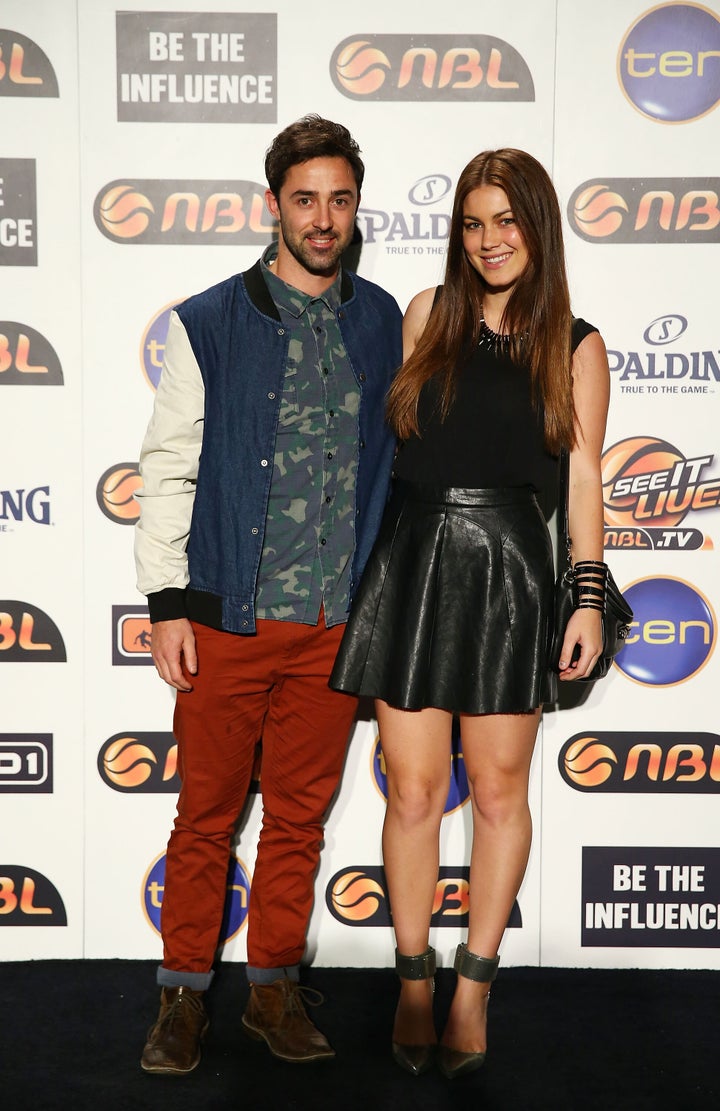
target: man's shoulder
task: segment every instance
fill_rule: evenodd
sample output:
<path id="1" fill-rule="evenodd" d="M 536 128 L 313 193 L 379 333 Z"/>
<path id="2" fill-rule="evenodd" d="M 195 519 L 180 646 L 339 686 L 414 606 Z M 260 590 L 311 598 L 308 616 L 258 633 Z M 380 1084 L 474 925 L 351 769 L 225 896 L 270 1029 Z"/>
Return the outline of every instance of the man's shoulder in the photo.
<path id="1" fill-rule="evenodd" d="M 211 310 L 215 307 L 223 305 L 237 294 L 238 289 L 243 283 L 243 273 L 237 273 L 197 293 L 192 295 L 175 307 L 181 317 L 188 312 L 193 313 Z"/>

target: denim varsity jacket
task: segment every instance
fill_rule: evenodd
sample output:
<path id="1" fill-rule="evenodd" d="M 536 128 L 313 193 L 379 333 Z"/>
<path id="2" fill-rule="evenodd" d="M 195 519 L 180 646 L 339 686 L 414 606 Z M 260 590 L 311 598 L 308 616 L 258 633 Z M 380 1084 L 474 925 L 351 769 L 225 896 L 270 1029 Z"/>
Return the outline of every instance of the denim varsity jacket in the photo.
<path id="1" fill-rule="evenodd" d="M 222 629 L 241 634 L 255 633 L 255 594 L 273 466 L 274 444 L 292 326 L 283 325 L 257 262 L 250 270 L 232 277 L 178 305 L 171 316 L 163 370 L 140 459 L 142 487 L 135 493 L 141 509 L 134 542 L 139 590 L 148 595 L 151 621 L 186 616 L 185 590 L 219 616 Z M 358 463 L 355 494 L 355 549 L 352 562 L 351 595 L 358 582 L 377 533 L 388 493 L 395 440 L 385 421 L 385 398 L 391 381 L 402 360 L 401 313 L 394 299 L 377 285 L 343 271 L 338 322 L 346 352 L 361 393 L 358 421 Z"/>

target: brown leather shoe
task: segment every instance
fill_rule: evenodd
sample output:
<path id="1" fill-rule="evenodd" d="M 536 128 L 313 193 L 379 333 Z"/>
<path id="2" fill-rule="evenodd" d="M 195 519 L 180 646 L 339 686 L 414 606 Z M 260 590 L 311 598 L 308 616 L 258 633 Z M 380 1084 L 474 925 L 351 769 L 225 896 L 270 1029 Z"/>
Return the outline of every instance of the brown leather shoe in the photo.
<path id="1" fill-rule="evenodd" d="M 148 1034 L 148 1039 L 141 1058 L 141 1066 L 146 1072 L 171 1074 L 185 1074 L 195 1069 L 200 1060 L 200 1043 L 206 1032 L 209 1024 L 202 1000 L 203 992 L 184 987 L 164 987 L 161 993 L 161 1005 L 157 1021 Z"/>
<path id="2" fill-rule="evenodd" d="M 297 982 L 284 978 L 267 985 L 251 983 L 249 1001 L 241 1022 L 249 1036 L 266 1042 L 272 1054 L 287 1062 L 307 1062 L 332 1058 L 336 1054 L 324 1036 L 309 1019 L 304 1006 L 304 1000 L 312 1005 L 317 1005 L 323 1001 L 322 993 L 300 986 Z"/>

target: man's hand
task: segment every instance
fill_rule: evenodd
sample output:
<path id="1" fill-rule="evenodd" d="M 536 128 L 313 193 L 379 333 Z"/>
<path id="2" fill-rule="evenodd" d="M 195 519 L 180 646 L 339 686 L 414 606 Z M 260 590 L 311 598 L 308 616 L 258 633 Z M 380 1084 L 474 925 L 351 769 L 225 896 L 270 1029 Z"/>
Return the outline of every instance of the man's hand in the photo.
<path id="1" fill-rule="evenodd" d="M 197 673 L 197 660 L 195 640 L 191 624 L 187 618 L 155 622 L 152 626 L 151 641 L 152 657 L 160 677 L 171 686 L 182 692 L 187 692 L 193 689 L 185 673 L 193 675 Z"/>

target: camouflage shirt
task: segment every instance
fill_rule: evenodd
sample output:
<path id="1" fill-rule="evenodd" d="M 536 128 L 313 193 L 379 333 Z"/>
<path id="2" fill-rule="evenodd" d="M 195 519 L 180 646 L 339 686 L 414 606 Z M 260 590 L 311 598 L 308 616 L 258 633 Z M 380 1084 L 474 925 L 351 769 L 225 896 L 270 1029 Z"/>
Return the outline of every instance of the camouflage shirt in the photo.
<path id="1" fill-rule="evenodd" d="M 340 276 L 322 295 L 315 297 L 297 290 L 277 277 L 267 266 L 278 251 L 273 245 L 263 256 L 263 274 L 283 323 L 291 332 L 275 445 L 273 471 L 266 520 L 265 539 L 257 581 L 256 617 L 316 624 L 322 604 L 328 627 L 346 621 L 354 543 L 354 510 L 358 447 L 358 421 L 360 391 L 349 363 L 335 314 L 340 306 Z"/>

